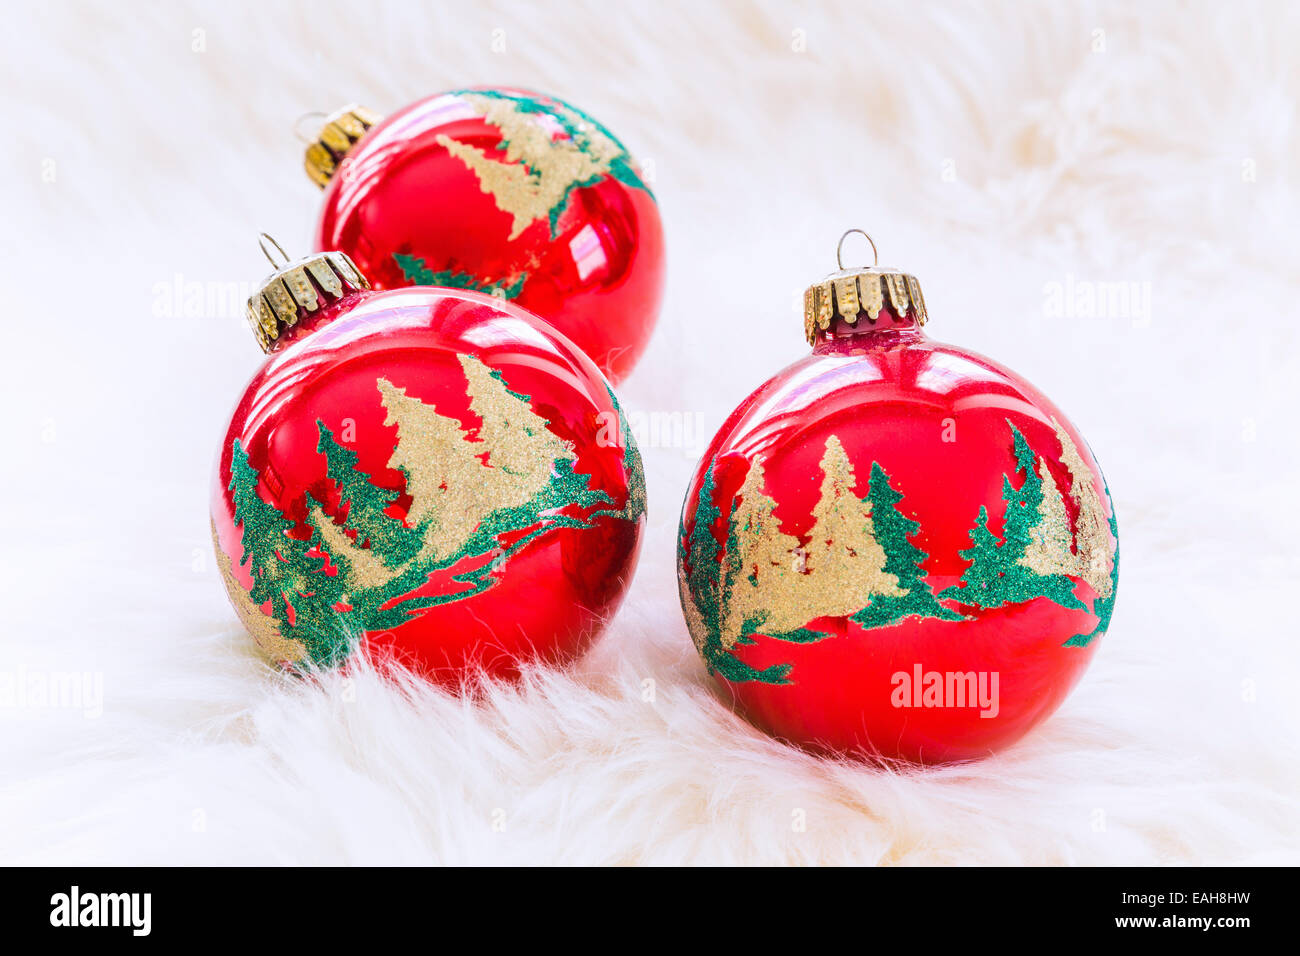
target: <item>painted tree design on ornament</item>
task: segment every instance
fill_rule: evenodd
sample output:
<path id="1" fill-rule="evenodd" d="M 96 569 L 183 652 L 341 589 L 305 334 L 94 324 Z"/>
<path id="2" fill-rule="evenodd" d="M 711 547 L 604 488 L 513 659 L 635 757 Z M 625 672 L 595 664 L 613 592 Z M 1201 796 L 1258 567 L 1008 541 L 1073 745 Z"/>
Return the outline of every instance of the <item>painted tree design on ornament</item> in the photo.
<path id="1" fill-rule="evenodd" d="M 1070 474 L 1070 495 L 1078 512 L 1072 529 L 1064 499 L 1044 457 L 1035 453 L 1021 432 L 1010 423 L 1017 475 L 1025 475 L 1018 487 L 1004 474 L 1002 498 L 1005 504 L 1002 542 L 990 531 L 988 509 L 981 507 L 976 525 L 970 532 L 972 547 L 959 553 L 970 562 L 959 584 L 945 589 L 939 596 L 963 604 L 989 608 L 1046 597 L 1065 608 L 1088 609 L 1074 593 L 1076 578 L 1086 582 L 1096 595 L 1091 611 L 1099 620 L 1093 631 L 1070 638 L 1064 646 L 1084 647 L 1108 628 L 1113 610 L 1119 569 L 1118 530 L 1108 487 L 1103 484 L 1106 501 L 1098 493 L 1090 471 L 1064 427 L 1055 419 L 1051 420 L 1061 449 L 1060 460 Z"/>
<path id="2" fill-rule="evenodd" d="M 596 184 L 607 175 L 631 187 L 649 191 L 624 146 L 600 122 L 568 104 L 494 90 L 467 90 L 454 93 L 501 133 L 502 138 L 495 149 L 505 153 L 504 161 L 489 156 L 487 151 L 439 133 L 435 140 L 476 174 L 483 191 L 493 197 L 497 207 L 513 217 L 511 241 L 540 218 L 548 222 L 552 237 L 573 190 Z"/>
<path id="3" fill-rule="evenodd" d="M 726 534 L 721 546 L 714 530 L 723 517 L 715 502 L 714 464 L 705 471 L 696 500 L 694 525 L 678 542 L 679 589 L 690 632 L 710 670 L 734 682 L 790 683 L 791 663 L 755 669 L 732 653 L 735 647 L 754 643 L 755 634 L 802 644 L 830 636 L 810 625 L 821 618 L 849 618 L 865 630 L 890 626 L 909 618 L 961 621 L 966 617 L 940 601 L 989 608 L 1046 597 L 1067 608 L 1087 609 L 1075 595 L 1073 577 L 1087 582 L 1097 596 L 1092 610 L 1099 622 L 1091 633 L 1072 637 L 1065 646 L 1084 646 L 1108 628 L 1118 577 L 1118 535 L 1112 508 L 1109 519 L 1088 469 L 1065 430 L 1054 421 L 1078 514 L 1072 530 L 1063 497 L 1045 461 L 1009 422 L 1020 485 L 1004 475 L 1004 536 L 1000 543 L 989 529 L 987 509 L 981 507 L 978 525 L 971 531 L 972 548 L 960 553 L 970 562 L 959 584 L 935 594 L 922 567 L 929 556 L 912 542 L 922 526 L 899 510 L 904 497 L 878 462 L 873 462 L 866 498 L 856 497 L 854 470 L 837 436 L 828 438 L 820 465 L 822 483 L 807 544 L 781 530 L 774 512 L 777 503 L 764 492 L 763 456 L 755 456 L 725 520 Z"/>
<path id="4" fill-rule="evenodd" d="M 266 652 L 280 661 L 330 666 L 344 659 L 364 632 L 392 630 L 432 607 L 468 598 L 491 588 L 508 560 L 537 538 L 557 528 L 588 528 L 607 516 L 637 522 L 645 510 L 642 463 L 620 407 L 609 392 L 620 424 L 628 496 L 620 510 L 605 492 L 590 489 L 590 476 L 573 471 L 577 455 L 531 408 L 529 396 L 511 391 L 500 374 L 472 356 L 460 355 L 471 410 L 481 421 L 472 437 L 456 418 L 445 416 L 386 379 L 376 382 L 388 425 L 397 427 L 397 441 L 387 466 L 402 473 L 411 503 L 403 520 L 388 513 L 400 494 L 379 486 L 358 465 L 358 457 L 319 419 L 317 451 L 324 456 L 327 476 L 339 491 L 338 515 L 329 515 L 324 504 L 307 494 L 309 537 L 257 492 L 260 476 L 237 439 L 232 445 L 231 488 L 251 590 L 245 590 L 225 567 L 225 580 L 243 621 Z M 451 589 L 413 597 L 437 573 L 452 570 Z"/>
<path id="5" fill-rule="evenodd" d="M 407 281 L 415 285 L 476 291 L 508 300 L 517 298 L 522 291 L 528 274 L 522 271 L 517 277 L 495 281 L 485 281 L 471 274 L 452 270 L 435 270 L 429 267 L 423 258 L 411 254 L 395 253 L 393 257 Z"/>
<path id="6" fill-rule="evenodd" d="M 853 618 L 867 627 L 883 627 L 913 616 L 960 621 L 961 615 L 939 604 L 927 583 L 921 565 L 928 557 L 908 540 L 920 527 L 897 510 L 903 496 L 892 487 L 887 472 L 874 462 L 867 498 L 856 496 L 854 469 L 837 436 L 828 437 L 820 466 L 823 478 L 807 543 L 780 530 L 775 501 L 763 491 L 765 477 L 762 456 L 755 456 L 728 515 L 725 543 L 720 549 L 712 529 L 722 514 L 713 502 L 715 492 L 714 465 L 706 471 L 698 494 L 693 530 L 679 542 L 679 587 L 690 630 L 709 668 L 735 682 L 789 683 L 790 663 L 755 670 L 733 654 L 733 648 L 753 643 L 755 634 L 803 644 L 830 636 L 810 625 L 820 618 Z"/>

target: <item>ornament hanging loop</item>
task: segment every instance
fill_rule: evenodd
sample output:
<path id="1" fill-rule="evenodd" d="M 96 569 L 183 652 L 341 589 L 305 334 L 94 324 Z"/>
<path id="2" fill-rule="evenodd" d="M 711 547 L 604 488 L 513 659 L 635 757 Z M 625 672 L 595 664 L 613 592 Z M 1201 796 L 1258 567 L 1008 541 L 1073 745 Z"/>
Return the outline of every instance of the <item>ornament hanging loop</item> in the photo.
<path id="1" fill-rule="evenodd" d="M 844 242 L 850 235 L 857 234 L 862 235 L 868 242 L 872 248 L 873 256 L 873 262 L 871 268 L 876 268 L 879 262 L 878 251 L 874 242 L 870 235 L 865 231 L 861 229 L 854 228 L 847 231 L 841 236 L 837 245 L 836 255 L 838 268 L 842 271 L 845 269 L 842 258 L 842 251 Z"/>
<path id="2" fill-rule="evenodd" d="M 292 131 L 295 137 L 305 145 L 310 145 L 319 139 L 319 131 L 329 119 L 329 114 L 321 111 L 310 111 L 299 115 L 292 125 Z M 316 135 L 307 135 L 303 129 L 303 124 L 309 120 L 316 121 Z"/>
<path id="3" fill-rule="evenodd" d="M 259 234 L 259 246 L 270 263 L 278 271 L 290 262 L 290 258 L 277 241 L 267 233 L 264 232 Z M 278 263 L 267 247 L 267 241 L 279 252 L 284 261 Z"/>

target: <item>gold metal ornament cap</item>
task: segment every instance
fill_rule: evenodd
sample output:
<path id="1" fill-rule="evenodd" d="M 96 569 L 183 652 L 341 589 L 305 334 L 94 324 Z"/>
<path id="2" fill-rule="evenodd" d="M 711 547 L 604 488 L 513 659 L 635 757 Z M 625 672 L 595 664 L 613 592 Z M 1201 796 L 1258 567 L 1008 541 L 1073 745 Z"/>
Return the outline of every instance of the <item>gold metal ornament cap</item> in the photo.
<path id="1" fill-rule="evenodd" d="M 366 132 L 382 120 L 379 115 L 357 104 L 349 104 L 324 117 L 324 122 L 313 141 L 309 141 L 304 162 L 306 171 L 310 179 L 323 189 L 328 185 L 340 162 L 354 144 L 362 138 Z M 322 116 L 318 113 L 307 115 Z"/>
<path id="2" fill-rule="evenodd" d="M 876 246 L 870 236 L 862 229 L 850 229 L 841 236 L 836 251 L 838 271 L 807 288 L 804 294 L 804 325 L 806 338 L 810 345 L 815 343 L 819 332 L 827 331 L 836 316 L 850 325 L 856 325 L 864 314 L 870 323 L 875 323 L 887 301 L 890 308 L 900 318 L 906 318 L 910 311 L 918 325 L 926 324 L 928 316 L 918 280 L 913 276 L 892 268 L 879 266 Z M 854 234 L 861 235 L 870 243 L 873 254 L 873 265 L 847 268 L 843 266 L 842 252 L 845 239 Z"/>
<path id="3" fill-rule="evenodd" d="M 292 261 L 274 239 L 263 232 L 258 240 L 263 252 L 276 270 L 262 282 L 247 302 L 246 314 L 258 343 L 264 352 L 269 352 L 273 344 L 286 329 L 296 324 L 304 314 L 316 311 L 331 300 L 338 300 L 350 292 L 371 288 L 370 284 L 347 254 L 337 251 L 321 252 Z M 279 253 L 284 262 L 277 262 L 267 247 L 268 241 Z"/>

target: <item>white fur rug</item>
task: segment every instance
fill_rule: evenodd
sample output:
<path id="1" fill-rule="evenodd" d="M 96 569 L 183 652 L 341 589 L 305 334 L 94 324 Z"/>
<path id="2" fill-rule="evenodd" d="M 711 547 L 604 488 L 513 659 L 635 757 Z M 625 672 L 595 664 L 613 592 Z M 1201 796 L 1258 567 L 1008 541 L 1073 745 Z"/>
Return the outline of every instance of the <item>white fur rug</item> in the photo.
<path id="1" fill-rule="evenodd" d="M 4 305 L 0 610 L 0 860 L 45 863 L 1255 863 L 1300 861 L 1297 623 L 1300 355 L 1295 254 L 1300 208 L 1300 12 L 1283 4 L 782 4 L 491 4 L 122 4 L 47 3 L 10 17 L 0 39 L 6 143 L 0 155 Z M 320 193 L 307 182 L 291 127 L 298 115 L 355 100 L 385 112 L 426 93 L 477 82 L 554 91 L 603 119 L 651 166 L 669 237 L 669 288 L 655 343 L 621 394 L 632 411 L 686 414 L 688 441 L 644 436 L 652 522 L 631 597 L 597 648 L 571 673 L 541 672 L 477 705 L 364 675 L 312 687 L 279 677 L 258 661 L 224 596 L 207 537 L 208 470 L 231 403 L 260 358 L 234 292 L 266 271 L 254 235 L 268 229 L 292 252 L 305 251 Z M 1007 753 L 974 765 L 898 775 L 817 760 L 766 739 L 722 705 L 685 633 L 673 579 L 673 537 L 686 478 L 713 427 L 756 384 L 804 352 L 796 294 L 833 268 L 834 241 L 851 225 L 871 230 L 885 260 L 922 278 L 935 335 L 996 357 L 1047 390 L 1076 421 L 1105 467 L 1121 521 L 1125 567 L 1112 629 L 1084 681 L 1054 718 Z M 1089 310 L 1086 295 L 1131 282 L 1135 298 Z"/>

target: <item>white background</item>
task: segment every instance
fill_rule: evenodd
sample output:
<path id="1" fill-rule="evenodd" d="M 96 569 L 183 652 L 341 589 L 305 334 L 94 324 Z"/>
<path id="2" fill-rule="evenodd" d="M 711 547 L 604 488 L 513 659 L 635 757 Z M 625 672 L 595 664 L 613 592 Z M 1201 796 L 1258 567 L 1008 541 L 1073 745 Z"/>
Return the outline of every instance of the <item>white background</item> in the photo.
<path id="1" fill-rule="evenodd" d="M 0 859 L 9 862 L 1297 862 L 1297 846 L 1297 429 L 1300 365 L 1296 333 L 1300 14 L 1282 4 L 756 4 L 62 3 L 8 13 L 0 40 L 0 279 L 5 341 L 0 351 L 0 677 Z M 547 673 L 474 707 L 416 687 L 405 692 L 367 676 L 314 689 L 278 677 L 257 660 L 223 594 L 207 535 L 211 459 L 233 401 L 261 357 L 236 305 L 195 301 L 266 272 L 254 235 L 269 230 L 293 253 L 305 252 L 321 194 L 306 180 L 291 125 L 300 114 L 358 100 L 382 114 L 433 91 L 473 84 L 518 85 L 557 94 L 599 117 L 651 168 L 669 239 L 667 297 L 654 343 L 621 394 L 630 411 L 682 412 L 707 423 L 695 442 L 644 442 L 652 518 L 632 596 L 598 648 L 570 674 Z M 753 387 L 804 352 L 796 295 L 833 267 L 834 240 L 851 225 L 870 230 L 885 261 L 921 277 L 935 336 L 994 356 L 1046 390 L 1089 438 L 1115 495 L 1125 558 L 1114 624 L 1086 678 L 1053 719 L 1004 755 L 968 766 L 898 776 L 815 760 L 766 739 L 723 707 L 685 634 L 673 582 L 673 536 L 686 479 L 710 431 Z M 1133 282 L 1151 297 L 1144 314 L 1053 315 L 1051 290 Z M 86 673 L 82 706 L 45 707 L 12 695 L 17 679 Z"/>

